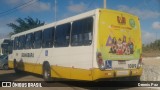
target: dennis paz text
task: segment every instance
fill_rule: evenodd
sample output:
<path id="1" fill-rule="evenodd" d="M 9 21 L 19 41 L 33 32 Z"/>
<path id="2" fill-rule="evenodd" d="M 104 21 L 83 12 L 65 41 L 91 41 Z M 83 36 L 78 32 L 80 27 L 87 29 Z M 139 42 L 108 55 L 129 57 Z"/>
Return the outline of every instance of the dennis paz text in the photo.
<path id="1" fill-rule="evenodd" d="M 141 87 L 158 87 L 158 83 L 149 82 L 151 83 L 148 82 L 146 83 L 138 83 L 138 86 Z"/>

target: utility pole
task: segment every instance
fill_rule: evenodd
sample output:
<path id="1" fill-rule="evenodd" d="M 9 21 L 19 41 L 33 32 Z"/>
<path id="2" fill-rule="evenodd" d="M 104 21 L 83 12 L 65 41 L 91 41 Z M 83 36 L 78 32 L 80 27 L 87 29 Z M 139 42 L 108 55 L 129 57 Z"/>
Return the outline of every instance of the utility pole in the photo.
<path id="1" fill-rule="evenodd" d="M 104 0 L 103 4 L 104 2 L 104 9 L 108 8 L 107 7 L 106 4 L 106 0 Z"/>
<path id="2" fill-rule="evenodd" d="M 57 1 L 55 0 L 54 5 L 55 3 L 54 7 L 55 5 L 55 11 L 54 9 L 55 13 L 55 23 L 57 19 L 56 20 L 57 16 L 56 17 L 57 12 Z"/>

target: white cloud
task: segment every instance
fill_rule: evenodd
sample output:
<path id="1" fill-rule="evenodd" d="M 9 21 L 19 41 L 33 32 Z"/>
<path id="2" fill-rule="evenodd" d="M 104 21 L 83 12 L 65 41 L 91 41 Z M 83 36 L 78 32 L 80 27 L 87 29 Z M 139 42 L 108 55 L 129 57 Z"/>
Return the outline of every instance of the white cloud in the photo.
<path id="1" fill-rule="evenodd" d="M 69 5 L 67 7 L 68 12 L 66 12 L 62 15 L 60 17 L 61 19 L 69 17 L 77 14 L 80 13 L 91 10 L 95 9 L 101 6 L 99 3 L 96 2 L 98 1 L 90 3 L 85 3 L 82 1 L 78 3 L 74 3 L 73 1 L 75 0 L 69 0 Z"/>
<path id="2" fill-rule="evenodd" d="M 71 2 L 69 6 L 67 8 L 68 10 L 74 13 L 78 13 L 83 11 L 86 10 L 87 7 L 85 3 L 81 2 L 78 4 L 74 4 L 76 3 Z"/>
<path id="3" fill-rule="evenodd" d="M 145 31 L 142 30 L 142 38 L 143 44 L 148 44 L 155 41 L 155 40 L 159 38 L 157 36 L 156 33 L 153 33 Z"/>
<path id="4" fill-rule="evenodd" d="M 123 5 L 119 5 L 118 8 L 118 10 L 123 11 L 134 14 L 138 16 L 143 19 L 156 18 L 160 17 L 160 12 L 153 11 L 149 10 L 141 10 L 137 8 L 133 7 L 134 8 Z"/>
<path id="5" fill-rule="evenodd" d="M 12 6 L 13 7 L 18 6 L 16 5 L 21 5 L 27 3 L 27 4 L 19 8 L 20 11 L 25 12 L 37 12 L 46 11 L 51 9 L 51 7 L 50 3 L 44 2 L 37 0 L 32 0 L 34 1 L 30 0 L 6 0 L 6 2 L 7 4 Z"/>
<path id="6" fill-rule="evenodd" d="M 11 23 L 15 23 L 15 19 L 18 17 L 11 17 L 7 18 L 0 18 L 0 27 L 3 28 L 1 27 L 6 27 L 7 25 L 7 24 Z M 0 31 L 1 31 L 1 30 L 0 29 Z"/>
<path id="7" fill-rule="evenodd" d="M 156 21 L 157 22 L 153 22 L 152 27 L 154 29 L 160 30 L 160 22 Z"/>
<path id="8" fill-rule="evenodd" d="M 32 2 L 32 5 L 28 6 L 24 8 L 21 8 L 21 11 L 26 12 L 36 12 L 47 11 L 51 9 L 51 7 L 50 3 L 46 3 L 42 2 L 38 1 L 40 2 Z"/>
<path id="9" fill-rule="evenodd" d="M 9 34 L 10 31 L 11 33 L 11 28 L 7 27 L 0 27 L 0 39 L 5 38 L 7 38 Z"/>
<path id="10" fill-rule="evenodd" d="M 11 32 L 13 32 L 13 29 L 7 26 L 7 24 L 12 23 L 14 23 L 16 18 L 18 17 L 11 17 L 9 18 L 0 18 L 0 38 L 5 38 L 9 36 L 7 35 Z"/>

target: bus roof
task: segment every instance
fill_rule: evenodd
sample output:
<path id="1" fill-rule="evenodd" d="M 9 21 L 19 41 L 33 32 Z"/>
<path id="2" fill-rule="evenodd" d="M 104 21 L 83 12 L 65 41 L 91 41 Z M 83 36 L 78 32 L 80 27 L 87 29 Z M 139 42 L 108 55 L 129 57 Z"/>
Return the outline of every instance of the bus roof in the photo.
<path id="1" fill-rule="evenodd" d="M 114 13 L 118 12 L 130 15 L 134 16 L 138 18 L 138 17 L 132 14 L 130 14 L 126 12 L 119 11 L 107 9 L 105 9 L 98 8 L 87 12 L 82 13 L 74 16 L 63 19 L 49 24 L 46 24 L 42 26 L 31 29 L 17 34 L 11 36 L 11 38 L 13 38 L 17 36 L 19 36 L 30 33 L 34 32 L 48 28 L 61 24 L 62 24 L 74 21 L 75 20 L 85 18 L 91 16 L 92 16 L 99 13 L 99 10 L 102 10 L 102 12 L 105 11 L 114 12 Z"/>

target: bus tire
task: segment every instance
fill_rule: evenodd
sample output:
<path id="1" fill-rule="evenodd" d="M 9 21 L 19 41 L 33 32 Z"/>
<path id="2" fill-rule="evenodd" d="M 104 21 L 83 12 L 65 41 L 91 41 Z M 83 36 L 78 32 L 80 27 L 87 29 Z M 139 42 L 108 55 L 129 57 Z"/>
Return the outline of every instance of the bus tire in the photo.
<path id="1" fill-rule="evenodd" d="M 18 70 L 18 64 L 16 60 L 14 60 L 14 69 L 15 73 L 20 73 L 20 70 Z"/>
<path id="2" fill-rule="evenodd" d="M 47 81 L 51 81 L 51 71 L 50 64 L 48 62 L 44 62 L 43 67 L 43 77 L 44 81 L 49 82 Z"/>

